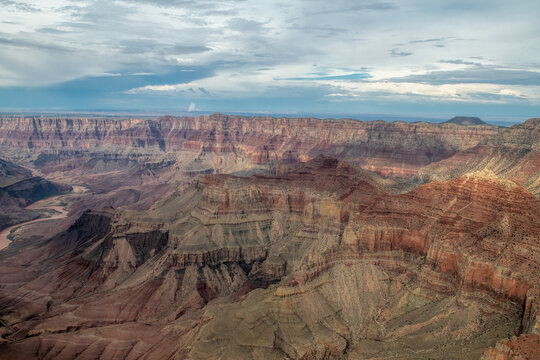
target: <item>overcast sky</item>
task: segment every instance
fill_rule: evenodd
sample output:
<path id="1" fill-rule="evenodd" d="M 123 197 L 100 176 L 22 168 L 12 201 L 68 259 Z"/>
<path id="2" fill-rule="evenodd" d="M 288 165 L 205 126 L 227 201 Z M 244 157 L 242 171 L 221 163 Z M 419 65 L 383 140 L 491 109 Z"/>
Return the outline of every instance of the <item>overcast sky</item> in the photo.
<path id="1" fill-rule="evenodd" d="M 304 114 L 323 113 L 337 115 L 366 113 L 427 116 L 470 115 L 512 117 L 540 116 L 540 0 L 483 0 L 451 1 L 421 0 L 384 1 L 312 0 L 273 1 L 265 0 L 127 0 L 119 1 L 87 0 L 56 0 L 22 1 L 0 0 L 0 110 L 29 109 L 101 110 L 113 109 L 180 112 L 189 110 Z"/>

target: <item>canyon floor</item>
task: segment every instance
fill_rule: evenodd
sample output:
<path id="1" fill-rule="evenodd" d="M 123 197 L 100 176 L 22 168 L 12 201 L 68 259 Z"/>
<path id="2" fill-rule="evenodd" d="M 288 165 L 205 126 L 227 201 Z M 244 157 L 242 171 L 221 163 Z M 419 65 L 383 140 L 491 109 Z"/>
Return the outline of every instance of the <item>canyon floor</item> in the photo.
<path id="1" fill-rule="evenodd" d="M 459 119 L 440 124 L 298 118 L 247 117 L 216 114 L 210 116 L 150 119 L 22 117 L 0 116 L 0 359 L 540 359 L 540 118 L 506 128 Z"/>

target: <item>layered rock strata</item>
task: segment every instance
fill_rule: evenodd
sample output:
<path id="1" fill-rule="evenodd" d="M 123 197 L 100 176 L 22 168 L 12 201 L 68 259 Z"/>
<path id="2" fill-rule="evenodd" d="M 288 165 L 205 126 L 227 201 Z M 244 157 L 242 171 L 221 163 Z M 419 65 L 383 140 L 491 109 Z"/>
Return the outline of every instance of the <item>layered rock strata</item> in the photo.
<path id="1" fill-rule="evenodd" d="M 476 145 L 468 149 L 460 151 L 448 158 L 427 166 L 420 171 L 420 176 L 429 179 L 442 179 L 446 180 L 461 176 L 469 172 L 487 170 L 502 178 L 511 180 L 522 185 L 538 197 L 540 193 L 540 119 L 528 119 L 524 124 L 518 124 L 508 128 L 501 128 L 496 135 L 483 140 Z"/>
<path id="2" fill-rule="evenodd" d="M 128 119 L 0 118 L 0 146 L 7 148 L 31 149 L 31 153 L 43 152 L 35 161 L 36 165 L 50 170 L 53 162 L 60 156 L 70 156 L 62 150 L 68 149 L 86 152 L 96 148 L 113 160 L 116 155 L 128 152 L 132 156 L 168 152 L 193 152 L 201 154 L 216 154 L 221 159 L 216 163 L 209 159 L 201 158 L 206 165 L 202 167 L 192 164 L 196 172 L 225 168 L 221 158 L 227 154 L 233 155 L 252 165 L 274 163 L 278 161 L 308 160 L 320 154 L 329 155 L 358 164 L 364 168 L 384 176 L 410 177 L 415 176 L 420 168 L 429 164 L 449 157 L 460 151 L 473 147 L 485 139 L 498 133 L 497 127 L 488 125 L 471 126 L 467 127 L 451 124 L 407 123 L 399 122 L 389 123 L 382 121 L 366 122 L 344 119 L 339 120 L 304 118 L 295 119 L 264 117 L 249 117 L 216 114 L 194 118 L 184 117 L 180 118 L 166 117 L 156 120 Z M 75 167 L 82 155 L 73 155 Z"/>
<path id="3" fill-rule="evenodd" d="M 279 165 L 273 175 L 236 176 L 219 174 L 199 176 L 193 184 L 154 204 L 149 211 L 114 209 L 86 212 L 68 229 L 38 246 L 2 260 L 0 264 L 0 313 L 4 343 L 0 344 L 0 358 L 130 358 L 143 354 L 148 358 L 275 358 L 310 359 L 373 358 L 402 359 L 435 358 L 476 359 L 497 350 L 499 340 L 521 334 L 538 334 L 539 268 L 540 201 L 520 185 L 485 171 L 473 173 L 448 181 L 435 181 L 405 194 L 392 195 L 369 174 L 335 158 L 319 156 L 306 163 Z"/>

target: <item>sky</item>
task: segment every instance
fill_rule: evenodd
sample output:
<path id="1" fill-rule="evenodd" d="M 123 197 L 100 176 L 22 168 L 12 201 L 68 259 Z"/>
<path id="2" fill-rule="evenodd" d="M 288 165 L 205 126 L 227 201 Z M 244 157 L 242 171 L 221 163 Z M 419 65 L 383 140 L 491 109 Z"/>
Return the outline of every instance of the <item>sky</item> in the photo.
<path id="1" fill-rule="evenodd" d="M 540 0 L 469 0 L 465 1 L 403 0 L 399 1 L 329 0 L 148 0 L 51 0 L 29 1 L 0 0 L 0 111 L 35 110 L 134 111 L 164 113 L 197 112 L 228 112 L 274 114 L 326 114 L 337 117 L 354 114 L 379 114 L 443 118 L 456 115 L 467 115 L 502 121 L 514 121 L 540 115 Z"/>

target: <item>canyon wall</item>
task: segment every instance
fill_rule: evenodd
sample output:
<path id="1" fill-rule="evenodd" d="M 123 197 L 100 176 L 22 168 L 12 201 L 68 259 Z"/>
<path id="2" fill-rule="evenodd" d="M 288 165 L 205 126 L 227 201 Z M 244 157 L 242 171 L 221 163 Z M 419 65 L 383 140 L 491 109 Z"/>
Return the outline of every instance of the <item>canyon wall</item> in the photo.
<path id="1" fill-rule="evenodd" d="M 88 185 L 88 192 L 69 199 L 69 217 L 46 226 L 28 226 L 15 236 L 11 246 L 0 253 L 0 359 L 39 358 L 72 359 L 132 359 L 142 354 L 149 359 L 198 359 L 221 358 L 250 359 L 478 359 L 537 358 L 540 331 L 539 180 L 540 121 L 533 119 L 506 129 L 488 125 L 439 124 L 297 118 L 246 117 L 215 114 L 210 116 L 150 119 L 0 118 L 0 148 L 3 157 L 26 165 L 52 181 Z M 32 174 L 26 168 L 3 161 L 0 166 L 10 184 Z M 24 182 L 11 185 L 33 198 Z"/>
<path id="2" fill-rule="evenodd" d="M 251 164 L 266 164 L 281 161 L 306 161 L 320 154 L 328 155 L 354 163 L 384 176 L 414 177 L 420 168 L 434 162 L 450 157 L 459 151 L 471 148 L 485 139 L 498 133 L 499 128 L 489 125 L 470 126 L 466 127 L 454 124 L 407 123 L 397 122 L 389 123 L 382 121 L 365 122 L 347 119 L 334 120 L 330 119 L 296 118 L 249 117 L 215 114 L 210 116 L 173 118 L 167 117 L 155 120 L 132 119 L 58 118 L 0 118 L 0 146 L 44 152 L 40 161 L 46 160 L 47 154 L 58 155 L 61 149 L 92 151 L 97 148 L 102 151 L 129 154 L 133 157 L 151 153 L 187 151 L 223 154 L 233 154 L 241 157 Z"/>

